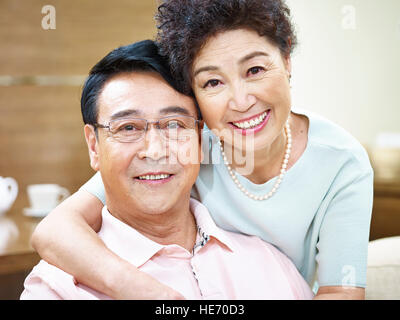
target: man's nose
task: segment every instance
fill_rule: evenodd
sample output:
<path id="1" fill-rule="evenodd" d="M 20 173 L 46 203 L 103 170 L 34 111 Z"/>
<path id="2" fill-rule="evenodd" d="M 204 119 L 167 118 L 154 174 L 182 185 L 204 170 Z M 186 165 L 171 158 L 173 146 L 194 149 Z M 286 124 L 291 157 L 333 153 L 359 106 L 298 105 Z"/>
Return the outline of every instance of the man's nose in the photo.
<path id="1" fill-rule="evenodd" d="M 242 81 L 240 81 L 235 84 L 231 86 L 231 90 L 229 101 L 229 108 L 236 111 L 241 112 L 245 112 L 251 108 L 256 102 L 256 98 L 250 91 L 247 85 L 247 84 Z"/>
<path id="2" fill-rule="evenodd" d="M 144 134 L 144 145 L 139 154 L 139 158 L 149 158 L 156 161 L 160 160 L 168 156 L 168 145 L 166 139 L 162 135 L 159 129 L 155 128 L 153 125 L 149 125 L 148 130 Z"/>

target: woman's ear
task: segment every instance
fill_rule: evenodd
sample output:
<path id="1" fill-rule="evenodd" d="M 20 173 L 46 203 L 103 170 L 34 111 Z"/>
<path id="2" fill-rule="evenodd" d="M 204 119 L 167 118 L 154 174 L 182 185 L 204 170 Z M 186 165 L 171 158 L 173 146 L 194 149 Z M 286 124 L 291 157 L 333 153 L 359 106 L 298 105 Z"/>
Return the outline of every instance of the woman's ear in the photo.
<path id="1" fill-rule="evenodd" d="M 97 135 L 94 126 L 87 124 L 84 127 L 84 132 L 86 141 L 88 148 L 90 160 L 90 164 L 92 168 L 96 171 L 100 171 L 99 154 L 98 142 Z"/>
<path id="2" fill-rule="evenodd" d="M 291 58 L 290 55 L 286 57 L 284 63 L 285 61 L 285 67 L 287 71 L 289 79 L 291 78 L 292 70 Z"/>

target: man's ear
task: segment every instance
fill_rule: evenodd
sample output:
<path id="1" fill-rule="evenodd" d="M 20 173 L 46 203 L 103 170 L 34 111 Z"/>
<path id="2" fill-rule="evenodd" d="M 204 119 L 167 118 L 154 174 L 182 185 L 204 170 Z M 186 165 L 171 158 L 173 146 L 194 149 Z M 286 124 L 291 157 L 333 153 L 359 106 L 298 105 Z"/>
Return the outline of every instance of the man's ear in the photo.
<path id="1" fill-rule="evenodd" d="M 91 125 L 86 124 L 84 127 L 84 132 L 86 141 L 88 148 L 90 160 L 90 164 L 92 168 L 96 171 L 100 171 L 99 155 L 99 151 L 98 140 L 96 136 L 95 128 Z"/>

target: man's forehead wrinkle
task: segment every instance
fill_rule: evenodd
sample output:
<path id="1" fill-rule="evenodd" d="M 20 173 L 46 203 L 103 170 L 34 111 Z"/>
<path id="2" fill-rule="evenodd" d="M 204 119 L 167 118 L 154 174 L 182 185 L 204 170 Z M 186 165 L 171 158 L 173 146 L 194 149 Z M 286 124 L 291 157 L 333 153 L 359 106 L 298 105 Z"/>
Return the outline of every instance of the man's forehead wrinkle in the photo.
<path id="1" fill-rule="evenodd" d="M 116 112 L 112 114 L 111 119 L 112 120 L 122 118 L 129 116 L 137 116 L 141 115 L 142 111 L 141 113 L 140 109 L 125 109 Z"/>
<path id="2" fill-rule="evenodd" d="M 175 106 L 170 106 L 160 109 L 159 113 L 161 114 L 178 113 L 186 115 L 191 115 L 191 114 L 188 109 L 180 106 L 177 106 L 173 105 Z"/>
<path id="3" fill-rule="evenodd" d="M 151 74 L 135 74 L 131 75 L 125 74 L 113 78 L 106 82 L 102 91 L 99 97 L 99 106 L 102 106 L 99 111 L 103 117 L 112 120 L 128 116 L 144 118 L 150 116 L 154 118 L 171 114 L 176 114 L 189 115 L 197 117 L 197 111 L 191 97 L 183 96 L 164 81 Z"/>
<path id="4" fill-rule="evenodd" d="M 141 108 L 131 109 L 125 109 L 114 112 L 111 116 L 111 120 L 127 117 L 132 116 L 136 116 L 134 117 L 140 116 L 144 114 L 141 109 L 145 110 L 145 107 Z M 192 115 L 190 111 L 186 108 L 179 106 L 171 105 L 173 106 L 169 106 L 162 108 L 160 108 L 159 113 L 158 111 L 159 115 L 163 116 L 171 114 L 177 114 L 188 115 L 188 116 Z"/>

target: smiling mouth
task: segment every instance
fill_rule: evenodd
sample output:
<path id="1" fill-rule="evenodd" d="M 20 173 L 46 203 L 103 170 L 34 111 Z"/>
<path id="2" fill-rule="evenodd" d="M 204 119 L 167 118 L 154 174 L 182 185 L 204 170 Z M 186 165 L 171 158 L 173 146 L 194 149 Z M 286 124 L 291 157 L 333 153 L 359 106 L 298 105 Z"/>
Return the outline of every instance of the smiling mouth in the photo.
<path id="1" fill-rule="evenodd" d="M 271 111 L 270 109 L 266 111 L 253 117 L 236 122 L 230 122 L 230 124 L 236 129 L 245 130 L 254 130 L 264 126 L 268 120 Z"/>
<path id="2" fill-rule="evenodd" d="M 149 185 L 151 186 L 162 185 L 165 183 L 167 183 L 173 179 L 174 175 L 174 174 L 156 172 L 154 173 L 148 173 L 138 176 L 137 175 L 134 179 L 139 183 Z"/>
<path id="3" fill-rule="evenodd" d="M 141 180 L 145 180 L 154 181 L 163 180 L 167 179 L 173 175 L 171 174 L 146 174 L 148 175 L 144 175 L 136 177 L 136 179 Z"/>

